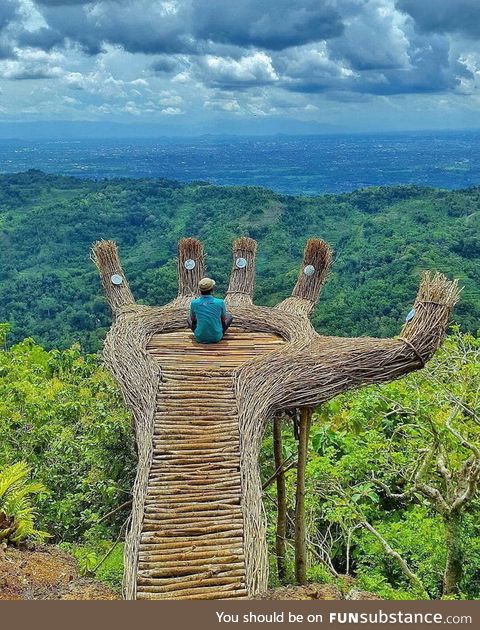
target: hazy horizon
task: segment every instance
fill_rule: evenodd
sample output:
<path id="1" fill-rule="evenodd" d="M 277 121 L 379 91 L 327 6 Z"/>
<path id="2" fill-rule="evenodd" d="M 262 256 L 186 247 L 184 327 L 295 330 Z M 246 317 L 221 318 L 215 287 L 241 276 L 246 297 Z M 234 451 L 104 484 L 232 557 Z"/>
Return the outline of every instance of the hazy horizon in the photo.
<path id="1" fill-rule="evenodd" d="M 369 129 L 361 130 L 338 128 L 334 126 L 316 129 L 309 126 L 304 129 L 290 130 L 251 129 L 247 132 L 237 130 L 179 129 L 174 130 L 144 123 L 140 124 L 92 121 L 38 121 L 34 122 L 20 121 L 7 123 L 0 121 L 0 140 L 53 140 L 57 141 L 68 140 L 149 140 L 185 140 L 205 137 L 220 138 L 288 137 L 345 136 L 360 136 L 417 135 L 440 134 L 450 135 L 480 132 L 480 127 L 430 128 Z"/>

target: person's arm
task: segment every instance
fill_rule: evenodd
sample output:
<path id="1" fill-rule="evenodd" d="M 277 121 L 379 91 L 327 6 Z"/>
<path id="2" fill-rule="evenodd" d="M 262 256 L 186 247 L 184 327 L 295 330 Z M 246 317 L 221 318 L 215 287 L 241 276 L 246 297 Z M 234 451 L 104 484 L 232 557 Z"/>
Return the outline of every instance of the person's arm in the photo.
<path id="1" fill-rule="evenodd" d="M 190 307 L 190 311 L 187 322 L 192 331 L 195 331 L 195 329 L 197 325 L 197 319 L 195 314 L 191 306 Z"/>
<path id="2" fill-rule="evenodd" d="M 225 302 L 222 299 L 222 302 L 221 321 L 223 327 L 225 326 L 226 322 L 227 313 L 226 308 Z"/>

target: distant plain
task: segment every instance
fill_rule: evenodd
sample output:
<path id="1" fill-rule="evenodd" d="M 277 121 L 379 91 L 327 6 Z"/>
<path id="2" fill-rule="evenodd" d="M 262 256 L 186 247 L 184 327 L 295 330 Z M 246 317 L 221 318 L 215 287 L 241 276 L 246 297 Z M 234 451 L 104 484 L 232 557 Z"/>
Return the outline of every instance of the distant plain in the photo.
<path id="1" fill-rule="evenodd" d="M 186 182 L 202 180 L 219 185 L 249 185 L 265 187 L 284 194 L 305 195 L 346 192 L 369 186 L 408 184 L 450 189 L 460 189 L 480 184 L 480 131 L 430 132 L 300 136 L 201 136 L 193 138 L 111 139 L 58 139 L 29 141 L 22 139 L 0 140 L 0 172 L 11 173 L 36 168 L 46 172 L 90 178 L 143 178 L 160 177 Z"/>

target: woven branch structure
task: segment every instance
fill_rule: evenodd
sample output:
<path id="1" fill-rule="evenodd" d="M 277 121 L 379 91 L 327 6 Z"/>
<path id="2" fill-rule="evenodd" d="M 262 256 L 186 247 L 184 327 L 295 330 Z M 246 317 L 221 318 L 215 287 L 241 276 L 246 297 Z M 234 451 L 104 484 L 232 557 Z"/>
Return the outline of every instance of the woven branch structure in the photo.
<path id="1" fill-rule="evenodd" d="M 424 273 L 411 315 L 396 339 L 323 337 L 314 330 L 308 317 L 316 303 L 332 261 L 330 246 L 318 239 L 308 240 L 293 295 L 271 309 L 253 304 L 256 244 L 251 238 L 240 238 L 233 244 L 233 265 L 226 300 L 234 319 L 233 340 L 201 347 L 193 342 L 186 326 L 189 303 L 197 292 L 198 281 L 205 273 L 203 245 L 193 239 L 183 239 L 178 246 L 178 297 L 163 307 L 136 305 L 121 266 L 116 245 L 110 241 L 95 242 L 92 252 L 114 320 L 104 345 L 104 360 L 119 384 L 125 400 L 133 414 L 138 452 L 138 465 L 133 494 L 133 506 L 125 550 L 124 596 L 128 599 L 186 598 L 193 599 L 253 596 L 267 588 L 268 570 L 265 520 L 259 466 L 259 454 L 266 423 L 281 409 L 314 407 L 351 388 L 390 381 L 424 366 L 443 340 L 451 312 L 460 295 L 457 281 L 449 281 L 440 273 Z M 180 495 L 183 491 L 195 503 L 195 495 L 185 489 L 197 468 L 209 470 L 197 504 L 187 506 Z M 196 421 L 194 415 L 211 395 L 212 386 L 204 385 L 210 376 L 225 389 L 218 402 L 207 403 L 208 413 Z M 207 450 L 202 430 L 223 446 L 222 456 Z M 223 365 L 221 352 L 238 343 L 235 362 Z M 217 488 L 233 488 L 222 504 L 213 491 Z M 225 559 L 221 562 L 200 551 L 216 544 L 218 548 L 211 553 Z M 187 446 L 183 436 L 194 435 L 194 446 Z M 192 373 L 183 361 L 194 367 L 197 355 L 199 367 Z M 175 436 L 176 421 L 182 429 L 185 435 Z M 228 518 L 242 524 L 228 529 Z M 222 457 L 233 467 L 221 469 Z M 215 403 L 219 407 L 218 427 L 215 420 Z M 201 520 L 199 514 L 212 516 L 213 521 Z M 217 371 L 209 375 L 209 365 L 217 365 Z M 233 479 L 239 473 L 238 490 Z M 173 504 L 170 495 L 180 493 Z M 255 345 L 265 343 L 261 353 Z M 222 425 L 231 433 L 222 435 Z M 192 575 L 191 566 L 199 567 Z M 211 494 L 211 504 L 204 503 Z"/>

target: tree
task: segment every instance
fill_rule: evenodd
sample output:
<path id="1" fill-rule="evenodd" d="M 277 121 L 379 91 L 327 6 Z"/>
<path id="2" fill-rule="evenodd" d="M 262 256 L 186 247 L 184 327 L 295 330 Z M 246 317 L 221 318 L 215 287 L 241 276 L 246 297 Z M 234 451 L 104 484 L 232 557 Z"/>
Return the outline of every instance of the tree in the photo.
<path id="1" fill-rule="evenodd" d="M 319 496 L 315 510 L 318 535 L 336 526 L 340 540 L 331 556 L 334 567 L 358 576 L 366 588 L 375 590 L 385 598 L 418 596 L 420 587 L 432 597 L 451 596 L 477 597 L 479 561 L 476 549 L 478 514 L 478 451 L 480 439 L 479 416 L 480 338 L 462 334 L 455 328 L 441 350 L 424 370 L 394 383 L 364 389 L 338 398 L 324 405 L 314 419 L 308 481 L 309 493 Z"/>
<path id="2" fill-rule="evenodd" d="M 119 393 L 109 374 L 99 365 L 98 357 L 91 355 L 83 356 L 77 346 L 64 351 L 54 350 L 48 351 L 28 338 L 22 342 L 0 350 L 0 470 L 22 461 L 33 471 L 34 478 L 47 487 L 48 495 L 42 494 L 36 503 L 39 527 L 52 534 L 56 542 L 78 540 L 90 531 L 106 539 L 114 537 L 125 518 L 125 513 L 116 513 L 107 521 L 99 522 L 102 516 L 128 500 L 133 480 L 134 452 L 130 418 L 122 404 Z M 8 326 L 0 325 L 0 345 Z"/>
<path id="3" fill-rule="evenodd" d="M 425 445 L 420 451 L 421 457 L 412 461 L 408 467 L 395 467 L 396 486 L 401 488 L 400 492 L 393 492 L 391 487 L 378 479 L 373 479 L 388 498 L 401 502 L 425 499 L 440 516 L 443 522 L 447 554 L 443 582 L 443 595 L 459 595 L 464 559 L 461 537 L 462 515 L 477 493 L 480 476 L 480 418 L 478 412 L 479 395 L 477 386 L 480 360 L 480 343 L 471 336 L 462 337 L 457 334 L 454 339 L 448 341 L 450 352 L 448 362 L 437 362 L 433 373 L 429 371 L 424 375 L 425 386 L 435 390 L 435 403 L 430 405 L 422 426 L 417 427 Z M 400 406 L 397 401 L 397 409 L 407 415 L 412 413 L 410 409 Z M 399 447 L 392 440 L 392 450 Z M 455 371 L 455 381 L 450 380 Z"/>

